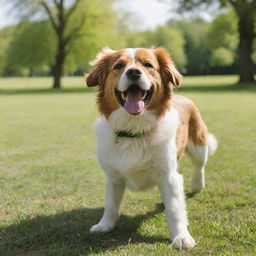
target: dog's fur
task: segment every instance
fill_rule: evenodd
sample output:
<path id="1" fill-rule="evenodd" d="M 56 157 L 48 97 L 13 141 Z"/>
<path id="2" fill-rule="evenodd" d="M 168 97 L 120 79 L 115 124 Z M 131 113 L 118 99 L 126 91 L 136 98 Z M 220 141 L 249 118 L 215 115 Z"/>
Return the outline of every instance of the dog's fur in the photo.
<path id="1" fill-rule="evenodd" d="M 216 150 L 217 142 L 212 134 L 209 134 L 198 110 L 191 100 L 182 96 L 173 95 L 173 86 L 179 87 L 183 78 L 175 67 L 167 51 L 163 48 L 144 49 L 140 48 L 119 50 L 115 51 L 105 48 L 98 55 L 96 60 L 92 62 L 93 68 L 91 72 L 86 75 L 86 82 L 89 87 L 98 85 L 98 102 L 99 110 L 103 116 L 97 120 L 95 128 L 97 139 L 97 153 L 100 164 L 105 173 L 106 181 L 106 194 L 104 215 L 98 224 L 91 228 L 90 232 L 107 232 L 114 228 L 115 224 L 119 217 L 119 207 L 126 187 L 134 191 L 145 190 L 155 185 L 158 186 L 166 209 L 167 219 L 173 245 L 178 248 L 191 248 L 196 245 L 187 228 L 188 224 L 183 187 L 183 177 L 177 171 L 178 161 L 186 149 L 195 167 L 192 175 L 191 186 L 192 192 L 199 192 L 204 186 L 204 167 L 210 154 Z M 145 105 L 143 110 L 135 115 L 129 113 L 118 101 L 115 90 L 121 93 L 126 91 L 134 83 L 128 76 L 126 72 L 131 69 L 140 70 L 140 76 L 136 81 L 136 86 L 147 93 L 153 88 L 153 95 L 149 102 Z M 116 137 L 115 132 L 119 130 L 130 131 L 134 133 L 139 133 L 143 132 L 144 136 L 132 138 Z"/>

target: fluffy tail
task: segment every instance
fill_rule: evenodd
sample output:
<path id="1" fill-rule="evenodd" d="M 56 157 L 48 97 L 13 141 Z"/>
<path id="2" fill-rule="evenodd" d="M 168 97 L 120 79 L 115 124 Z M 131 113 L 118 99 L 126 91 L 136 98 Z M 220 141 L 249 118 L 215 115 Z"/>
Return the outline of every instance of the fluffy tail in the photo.
<path id="1" fill-rule="evenodd" d="M 213 155 L 217 149 L 218 145 L 218 143 L 214 135 L 210 133 L 208 133 L 208 153 L 209 155 Z"/>

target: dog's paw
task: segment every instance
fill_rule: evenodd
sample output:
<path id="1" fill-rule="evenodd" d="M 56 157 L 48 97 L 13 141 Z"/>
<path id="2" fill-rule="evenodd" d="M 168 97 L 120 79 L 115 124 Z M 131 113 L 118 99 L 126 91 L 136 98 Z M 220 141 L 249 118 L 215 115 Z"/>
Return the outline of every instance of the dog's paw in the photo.
<path id="1" fill-rule="evenodd" d="M 108 232 L 112 230 L 113 228 L 112 226 L 106 225 L 99 223 L 95 225 L 90 228 L 90 232 L 92 233 L 97 232 Z"/>
<path id="2" fill-rule="evenodd" d="M 196 243 L 190 234 L 186 234 L 188 235 L 182 235 L 175 237 L 172 243 L 173 246 L 178 249 L 188 249 L 193 248 L 196 244 Z"/>
<path id="3" fill-rule="evenodd" d="M 195 193 L 199 193 L 204 187 L 205 186 L 203 181 L 197 180 L 192 180 L 190 185 L 191 189 L 192 192 Z"/>

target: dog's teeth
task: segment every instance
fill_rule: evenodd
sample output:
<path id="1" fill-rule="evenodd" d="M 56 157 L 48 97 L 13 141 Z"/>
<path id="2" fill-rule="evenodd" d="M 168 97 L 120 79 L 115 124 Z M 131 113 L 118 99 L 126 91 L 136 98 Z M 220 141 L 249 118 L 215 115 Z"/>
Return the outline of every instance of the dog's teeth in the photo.
<path id="1" fill-rule="evenodd" d="M 122 92 L 121 95 L 123 100 L 126 101 L 127 101 L 127 94 L 126 96 L 124 92 Z"/>
<path id="2" fill-rule="evenodd" d="M 142 99 L 144 100 L 147 94 L 146 90 L 143 94 Z"/>

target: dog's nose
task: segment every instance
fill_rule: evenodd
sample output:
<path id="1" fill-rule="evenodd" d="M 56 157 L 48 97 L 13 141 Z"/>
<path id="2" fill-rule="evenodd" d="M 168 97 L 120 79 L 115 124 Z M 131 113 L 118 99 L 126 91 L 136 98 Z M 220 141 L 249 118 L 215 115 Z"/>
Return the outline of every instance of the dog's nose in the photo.
<path id="1" fill-rule="evenodd" d="M 139 79 L 142 73 L 139 69 L 135 68 L 130 68 L 132 69 L 127 70 L 126 74 L 128 78 L 134 81 L 135 80 Z"/>

